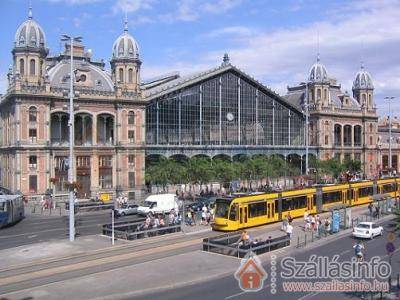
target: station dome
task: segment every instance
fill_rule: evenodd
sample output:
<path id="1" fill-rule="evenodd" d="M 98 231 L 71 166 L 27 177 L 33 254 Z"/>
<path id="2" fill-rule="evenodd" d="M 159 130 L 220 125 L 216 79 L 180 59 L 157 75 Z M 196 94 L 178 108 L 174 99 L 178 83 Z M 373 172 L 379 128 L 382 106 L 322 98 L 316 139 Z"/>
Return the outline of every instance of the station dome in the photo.
<path id="1" fill-rule="evenodd" d="M 112 58 L 115 59 L 138 59 L 139 57 L 139 49 L 138 45 L 136 41 L 128 32 L 128 28 L 127 21 L 125 21 L 124 31 L 116 40 L 113 45 L 112 52 Z"/>
<path id="2" fill-rule="evenodd" d="M 317 58 L 317 62 L 310 68 L 308 80 L 314 82 L 323 82 L 328 81 L 328 76 L 326 68 L 320 61 L 320 58 L 318 54 Z"/>
<path id="3" fill-rule="evenodd" d="M 43 30 L 37 22 L 33 20 L 32 12 L 32 8 L 30 6 L 28 15 L 28 19 L 19 26 L 16 32 L 14 42 L 14 47 L 26 47 L 45 48 L 45 35 Z"/>
<path id="4" fill-rule="evenodd" d="M 365 70 L 365 69 L 362 63 L 361 68 L 356 74 L 355 79 L 353 83 L 353 89 L 374 89 L 372 78 L 369 72 Z"/>

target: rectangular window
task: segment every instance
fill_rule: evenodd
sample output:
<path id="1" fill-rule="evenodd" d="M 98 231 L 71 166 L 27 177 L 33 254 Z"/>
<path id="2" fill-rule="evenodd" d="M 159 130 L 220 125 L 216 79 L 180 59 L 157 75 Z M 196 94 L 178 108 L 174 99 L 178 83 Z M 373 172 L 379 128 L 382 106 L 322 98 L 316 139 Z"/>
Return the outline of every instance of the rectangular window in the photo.
<path id="1" fill-rule="evenodd" d="M 342 193 L 339 191 L 335 192 L 331 192 L 323 193 L 322 201 L 323 199 L 323 204 L 328 204 L 337 202 L 341 202 L 343 200 L 341 199 Z"/>
<path id="2" fill-rule="evenodd" d="M 267 209 L 266 202 L 260 202 L 258 203 L 253 203 L 248 205 L 249 209 L 249 218 L 257 217 L 261 216 L 265 216 L 267 212 Z"/>
<path id="3" fill-rule="evenodd" d="M 36 193 L 37 191 L 37 175 L 30 175 L 29 178 L 29 192 L 32 193 Z"/>
<path id="4" fill-rule="evenodd" d="M 29 138 L 31 142 L 36 142 L 37 140 L 37 129 L 31 129 L 33 128 L 29 129 Z"/>
<path id="5" fill-rule="evenodd" d="M 129 142 L 134 143 L 135 141 L 135 131 L 133 130 L 129 130 L 128 132 L 128 136 Z"/>
<path id="6" fill-rule="evenodd" d="M 383 194 L 392 192 L 396 191 L 396 183 L 392 183 L 388 184 L 382 185 L 381 189 L 381 193 Z"/>
<path id="7" fill-rule="evenodd" d="M 363 187 L 358 190 L 358 193 L 359 197 L 363 197 L 372 196 L 373 194 L 373 187 Z"/>
<path id="8" fill-rule="evenodd" d="M 128 163 L 129 167 L 134 167 L 135 165 L 135 155 L 128 155 Z"/>
<path id="9" fill-rule="evenodd" d="M 328 135 L 325 135 L 325 145 L 328 145 L 329 141 L 329 139 Z"/>
<path id="10" fill-rule="evenodd" d="M 34 169 L 38 168 L 37 167 L 37 156 L 29 156 L 29 168 Z"/>
<path id="11" fill-rule="evenodd" d="M 128 175 L 128 184 L 130 188 L 134 188 L 135 186 L 135 172 L 129 172 Z"/>
<path id="12" fill-rule="evenodd" d="M 56 156 L 54 159 L 54 167 L 55 181 L 54 183 L 55 191 L 60 192 L 67 191 L 67 187 L 66 184 L 68 181 L 68 157 L 62 156 Z"/>
<path id="13" fill-rule="evenodd" d="M 101 189 L 107 189 L 112 188 L 112 156 L 99 156 L 99 184 Z"/>
<path id="14" fill-rule="evenodd" d="M 307 197 L 305 196 L 299 196 L 301 197 L 288 198 L 282 199 L 282 211 L 288 211 L 296 209 L 306 208 L 307 206 Z"/>

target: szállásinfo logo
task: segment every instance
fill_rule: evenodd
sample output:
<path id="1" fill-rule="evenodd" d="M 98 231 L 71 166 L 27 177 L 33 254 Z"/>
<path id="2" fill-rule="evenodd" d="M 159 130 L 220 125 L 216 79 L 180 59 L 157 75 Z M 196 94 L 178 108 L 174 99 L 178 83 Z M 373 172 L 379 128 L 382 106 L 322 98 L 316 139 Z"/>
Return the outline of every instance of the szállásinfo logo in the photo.
<path id="1" fill-rule="evenodd" d="M 241 264 L 235 273 L 234 276 L 238 282 L 241 289 L 246 292 L 255 292 L 259 291 L 263 288 L 265 279 L 269 276 L 263 267 L 261 262 L 257 256 L 253 252 L 249 252 L 241 261 Z"/>

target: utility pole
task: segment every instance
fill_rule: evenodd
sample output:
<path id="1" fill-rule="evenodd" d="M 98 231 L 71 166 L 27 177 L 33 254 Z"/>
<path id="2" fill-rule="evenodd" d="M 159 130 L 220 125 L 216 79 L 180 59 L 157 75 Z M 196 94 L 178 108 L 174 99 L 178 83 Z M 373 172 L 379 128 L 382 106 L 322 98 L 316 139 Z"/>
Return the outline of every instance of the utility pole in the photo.
<path id="1" fill-rule="evenodd" d="M 306 117 L 305 134 L 306 154 L 305 169 L 305 174 L 308 175 L 309 171 L 309 115 L 308 90 L 308 79 L 306 83 L 305 96 L 305 107 Z"/>
<path id="2" fill-rule="evenodd" d="M 69 151 L 68 170 L 69 192 L 69 239 L 72 243 L 75 239 L 75 226 L 74 193 L 74 189 L 72 185 L 74 178 L 74 156 L 73 152 L 74 148 L 74 85 L 73 87 L 74 81 L 73 58 L 73 46 L 74 42 L 81 42 L 81 37 L 71 37 L 65 34 L 64 33 L 61 40 L 66 42 L 70 41 L 70 79 L 69 102 L 69 120 L 68 124 L 69 128 Z"/>

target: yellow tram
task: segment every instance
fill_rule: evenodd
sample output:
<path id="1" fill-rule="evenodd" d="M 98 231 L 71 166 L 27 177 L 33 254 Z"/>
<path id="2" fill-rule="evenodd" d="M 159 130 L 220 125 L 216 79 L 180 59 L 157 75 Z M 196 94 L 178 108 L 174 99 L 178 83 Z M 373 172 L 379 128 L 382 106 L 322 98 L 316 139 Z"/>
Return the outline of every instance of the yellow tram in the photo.
<path id="1" fill-rule="evenodd" d="M 305 212 L 313 214 L 322 212 L 333 208 L 355 206 L 365 204 L 371 202 L 372 196 L 376 194 L 384 194 L 395 197 L 400 195 L 400 178 L 389 178 L 373 181 L 367 181 L 351 182 L 344 184 L 319 186 L 297 190 L 267 193 L 238 194 L 216 200 L 215 224 L 213 225 L 213 229 L 223 231 L 231 231 L 280 221 L 290 214 L 291 217 L 295 218 L 303 216 Z"/>

